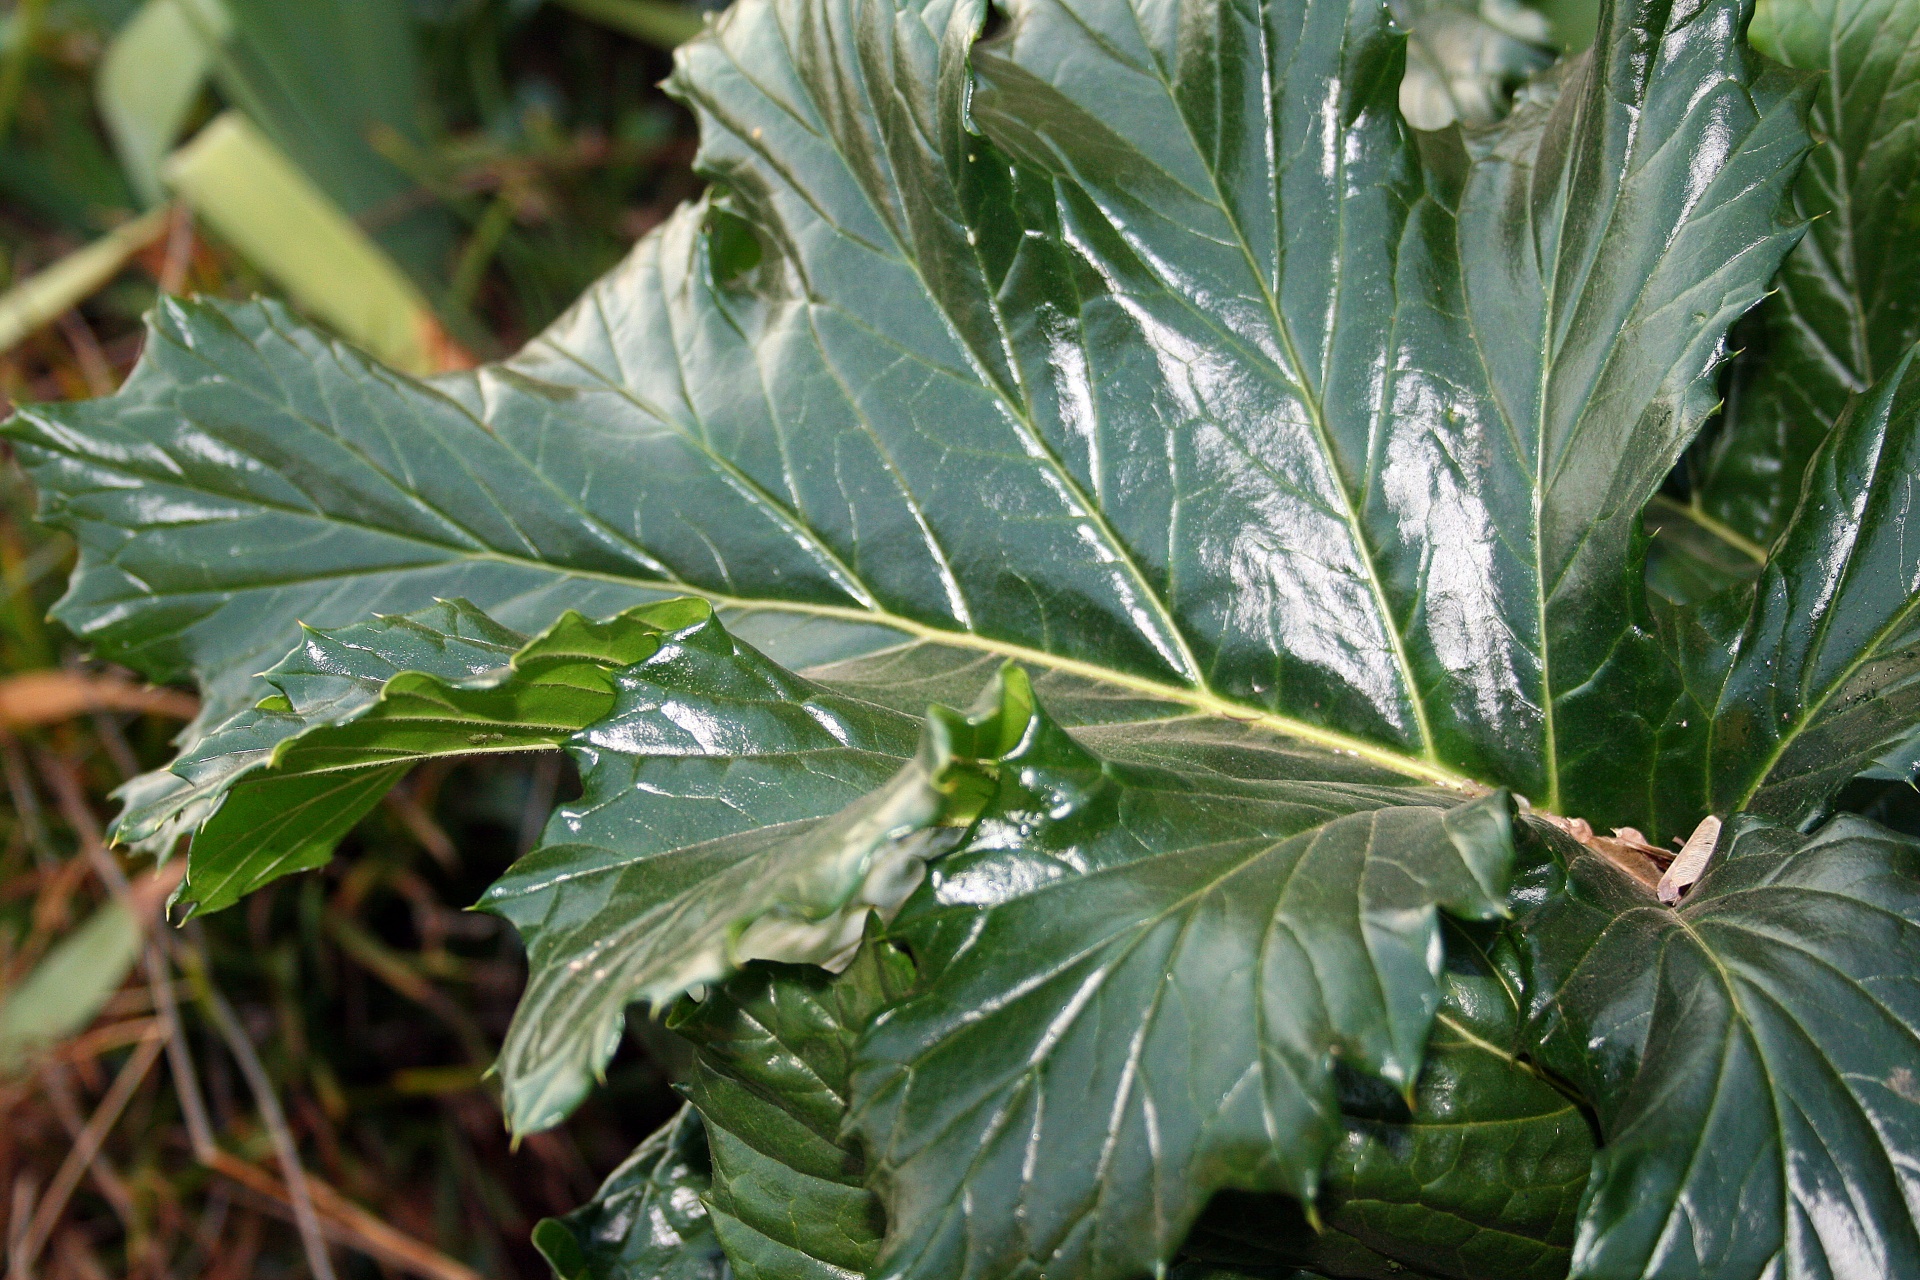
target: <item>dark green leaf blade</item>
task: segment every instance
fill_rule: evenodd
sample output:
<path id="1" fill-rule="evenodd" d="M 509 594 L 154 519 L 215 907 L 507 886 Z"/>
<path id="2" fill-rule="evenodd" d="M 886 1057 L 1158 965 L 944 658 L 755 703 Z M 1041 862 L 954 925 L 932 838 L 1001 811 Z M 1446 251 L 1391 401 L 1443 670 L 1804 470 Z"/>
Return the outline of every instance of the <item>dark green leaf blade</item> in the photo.
<path id="1" fill-rule="evenodd" d="M 1329 1160 L 1317 1208 L 1323 1230 L 1314 1231 L 1295 1201 L 1269 1196 L 1217 1196 L 1186 1245 L 1186 1252 L 1229 1264 L 1309 1265 L 1349 1274 L 1356 1249 L 1369 1249 L 1379 1258 L 1367 1274 L 1428 1274 L 1466 1279 L 1559 1280 L 1567 1271 L 1579 1203 L 1595 1147 L 1590 1125 L 1575 1101 L 1517 1056 L 1521 1041 L 1520 984 L 1504 946 L 1489 947 L 1488 932 L 1448 922 L 1443 998 L 1411 1108 L 1382 1084 L 1348 1072 L 1342 1079 L 1343 1138 Z"/>
<path id="2" fill-rule="evenodd" d="M 719 981 L 750 958 L 816 963 L 833 961 L 858 942 L 869 908 L 892 909 L 917 880 L 919 861 L 939 848 L 946 781 L 942 735 L 915 762 L 920 720 L 787 673 L 709 620 L 670 637 L 655 654 L 622 673 L 611 710 L 568 742 L 580 768 L 584 795 L 554 812 L 541 846 L 490 887 L 479 905 L 512 921 L 527 947 L 531 974 L 499 1059 L 508 1121 L 520 1133 L 555 1125 L 585 1095 L 617 1045 L 629 1005 L 639 1000 L 664 1009 L 691 987 Z"/>
<path id="3" fill-rule="evenodd" d="M 912 962 L 886 944 L 863 946 L 845 972 L 834 977 L 817 968 L 757 964 L 700 1000 L 679 1005 L 667 1025 L 697 1045 L 688 1096 L 707 1124 L 715 1175 L 706 1203 L 736 1274 L 751 1280 L 836 1280 L 868 1272 L 878 1252 L 886 1218 L 878 1200 L 864 1185 L 865 1162 L 841 1132 L 848 1106 L 855 1043 L 878 1011 L 905 995 L 914 978 Z"/>
<path id="4" fill-rule="evenodd" d="M 422 386 L 372 367 L 265 308 L 167 303 L 136 377 L 105 405 L 34 407 L 9 429 L 84 556 L 61 616 L 104 651 L 160 676 L 199 675 L 223 717 L 258 695 L 250 674 L 294 642 L 296 618 L 323 627 L 456 595 L 529 632 L 570 606 L 595 615 L 686 592 L 808 619 L 847 646 L 947 635 L 1000 656 L 1111 675 L 1219 714 L 1248 709 L 1294 720 L 1323 744 L 1398 754 L 1412 773 L 1442 781 L 1464 770 L 1556 803 L 1567 741 L 1554 716 L 1633 633 L 1628 535 L 1635 511 L 1705 411 L 1705 377 L 1728 319 L 1755 298 L 1790 237 L 1773 208 L 1802 145 L 1795 104 L 1747 64 L 1734 0 L 1689 17 L 1637 0 L 1609 27 L 1667 52 L 1652 80 L 1625 54 L 1570 78 L 1563 108 L 1523 110 L 1459 184 L 1427 172 L 1395 106 L 1397 43 L 1380 8 L 1326 0 L 1209 10 L 1180 34 L 1131 0 L 1023 0 L 998 39 L 975 49 L 983 5 L 922 0 L 902 6 L 749 0 L 684 49 L 674 85 L 703 116 L 702 166 L 726 191 L 679 214 L 512 363 Z"/>
<path id="5" fill-rule="evenodd" d="M 1811 461 L 1801 502 L 1772 552 L 1729 662 L 1709 647 L 1702 658 L 1721 673 L 1677 706 L 1668 734 L 1706 745 L 1693 751 L 1705 769 L 1669 771 L 1661 780 L 1675 810 L 1725 814 L 1747 809 L 1798 825 L 1817 817 L 1834 794 L 1857 774 L 1906 760 L 1901 745 L 1920 724 L 1920 533 L 1913 519 L 1913 477 L 1920 472 L 1920 369 L 1911 350 L 1879 384 L 1850 405 Z"/>
<path id="6" fill-rule="evenodd" d="M 1324 1221 L 1403 1263 L 1467 1280 L 1483 1276 L 1554 1280 L 1565 1274 L 1594 1145 L 1591 1125 L 1574 1099 L 1519 1056 L 1522 1043 L 1520 984 L 1510 965 L 1487 955 L 1485 938 L 1449 923 L 1444 994 L 1410 1117 L 1385 1106 L 1347 1121 L 1347 1133 L 1328 1170 L 1321 1206 Z"/>
<path id="7" fill-rule="evenodd" d="M 532 1238 L 559 1280 L 725 1280 L 730 1271 L 701 1198 L 712 1182 L 706 1135 L 698 1115 L 689 1106 L 647 1140 L 605 1180 L 592 1201 L 562 1218 L 542 1220 Z"/>
<path id="8" fill-rule="evenodd" d="M 1845 814 L 1807 836 L 1756 817 L 1735 818 L 1707 875 L 1675 912 L 1662 907 L 1621 873 L 1558 837 L 1534 891 L 1546 904 L 1521 922 L 1533 956 L 1533 1027 L 1545 1060 L 1580 1085 L 1598 1111 L 1607 1143 L 1597 1156 L 1572 1267 L 1577 1280 L 1649 1277 L 1724 1280 L 1851 1280 L 1909 1274 L 1920 1268 L 1914 1169 L 1920 1150 L 1920 993 L 1911 960 L 1920 948 L 1920 842 Z"/>
<path id="9" fill-rule="evenodd" d="M 1884 378 L 1920 336 L 1920 277 L 1910 269 L 1908 250 L 1920 218 L 1920 11 L 1905 0 L 1760 0 L 1751 32 L 1756 48 L 1789 66 L 1825 74 L 1813 101 L 1812 127 L 1825 143 L 1812 154 L 1793 191 L 1796 209 L 1812 221 L 1806 237 L 1783 264 L 1776 292 L 1741 330 L 1746 352 L 1736 366 L 1725 424 L 1706 452 L 1695 500 L 1709 513 L 1759 544 L 1771 544 L 1794 512 L 1807 463 L 1853 396 Z"/>
<path id="10" fill-rule="evenodd" d="M 1398 797 L 1407 779 L 1387 769 L 1303 745 L 1260 726 L 1205 716 L 1132 689 L 1055 671 L 1035 681 L 963 649 L 925 643 L 791 675 L 727 634 L 717 621 L 677 636 L 623 675 L 613 711 L 571 741 L 586 793 L 554 814 L 542 845 L 488 890 L 481 905 L 512 920 L 528 945 L 531 978 L 501 1056 L 509 1119 L 521 1131 L 554 1124 L 585 1094 L 616 1042 L 629 1003 L 666 1005 L 690 986 L 719 980 L 749 958 L 819 962 L 841 955 L 856 942 L 869 908 L 889 910 L 914 886 L 920 861 L 952 845 L 972 811 L 966 793 L 981 762 L 994 760 L 1032 714 L 1036 690 L 1097 749 L 1137 762 L 1244 779 L 1291 775 Z M 939 710 L 923 727 L 920 715 L 933 702 L 974 703 L 981 702 L 972 719 Z"/>
<path id="11" fill-rule="evenodd" d="M 940 859 L 892 929 L 924 975 L 914 997 L 879 1017 L 861 1047 L 853 1119 L 890 1212 L 881 1274 L 917 1277 L 1000 1276 L 1022 1268 L 1099 1278 L 1135 1274 L 1168 1260 L 1212 1191 L 1226 1185 L 1311 1195 L 1339 1128 L 1330 1054 L 1410 1088 L 1438 1001 L 1439 905 L 1470 916 L 1494 914 L 1509 848 L 1504 794 L 1450 810 L 1431 791 L 1247 777 L 1217 769 L 1121 763 L 1104 734 L 1100 756 L 1041 718 L 998 763 L 999 787 L 963 849 Z"/>
<path id="12" fill-rule="evenodd" d="M 1340 569 L 1339 603 L 1298 619 L 1281 638 L 1277 689 L 1298 688 L 1344 722 L 1525 790 L 1551 808 L 1567 802 L 1614 814 L 1634 803 L 1620 758 L 1651 753 L 1650 734 L 1617 714 L 1622 695 L 1594 677 L 1632 648 L 1656 678 L 1661 664 L 1636 626 L 1630 548 L 1634 517 L 1714 403 L 1709 375 L 1727 323 L 1754 301 L 1794 234 L 1778 216 L 1785 185 L 1804 146 L 1800 92 L 1785 78 L 1758 75 L 1734 36 L 1742 11 L 1624 4 L 1609 18 L 1604 57 L 1539 85 L 1503 127 L 1479 142 L 1462 191 L 1419 173 L 1383 100 L 1386 36 L 1368 7 L 1326 3 L 1218 12 L 1188 25 L 1076 0 L 1014 5 L 1007 32 L 979 50 L 975 119 L 1014 154 L 1059 176 L 1064 232 L 1115 291 L 1082 300 L 1083 321 L 1202 351 L 1225 373 L 1162 410 L 1147 367 L 1094 352 L 1112 421 L 1182 413 L 1212 424 L 1257 465 L 1233 483 L 1269 515 L 1274 564 L 1302 584 Z M 1197 640 L 1218 678 L 1252 686 L 1277 677 L 1245 669 L 1232 625 L 1201 613 Z M 1308 649 L 1338 653 L 1353 676 L 1329 689 L 1315 664 L 1289 665 Z M 1383 378 L 1370 318 L 1390 295 L 1397 316 Z M 1287 93 L 1278 67 L 1342 93 L 1336 119 L 1323 92 Z M 1285 157 L 1272 184 L 1235 181 L 1265 156 Z M 1229 538 L 1194 514 L 1191 554 Z M 1604 742 L 1613 770 L 1584 769 L 1583 740 Z M 1138 106 L 1121 118 L 1103 107 L 1119 83 Z M 1170 559 L 1195 595 L 1205 588 L 1174 545 Z M 1250 413 L 1267 427 L 1257 441 L 1235 433 Z M 1232 71 L 1263 58 L 1274 64 L 1260 77 Z M 1180 463 L 1204 476 L 1210 457 Z"/>

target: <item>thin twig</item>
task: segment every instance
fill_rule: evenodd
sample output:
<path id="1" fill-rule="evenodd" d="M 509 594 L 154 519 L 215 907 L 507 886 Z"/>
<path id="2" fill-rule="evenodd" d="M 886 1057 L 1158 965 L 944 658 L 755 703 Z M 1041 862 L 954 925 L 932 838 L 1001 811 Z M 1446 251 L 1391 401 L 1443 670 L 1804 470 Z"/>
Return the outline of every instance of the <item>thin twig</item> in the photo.
<path id="1" fill-rule="evenodd" d="M 119 676 L 74 670 L 28 671 L 0 679 L 0 723 L 11 729 L 62 722 L 87 712 L 118 711 L 160 715 L 178 719 L 191 719 L 199 710 L 198 699 L 177 690 L 142 686 Z"/>
<path id="2" fill-rule="evenodd" d="M 155 1008 L 166 1040 L 170 1070 L 194 1155 L 201 1164 L 209 1164 L 215 1150 L 212 1130 L 190 1047 L 184 1034 L 173 987 L 172 974 L 160 944 L 150 940 L 142 956 Z"/>
<path id="3" fill-rule="evenodd" d="M 478 1273 L 376 1217 L 305 1171 L 269 1076 L 230 1006 L 215 989 L 203 954 L 164 929 L 150 933 L 143 960 L 156 1014 L 156 1035 L 141 1046 L 150 1059 L 164 1045 L 196 1161 L 208 1168 L 286 1206 L 301 1237 L 315 1280 L 335 1280 L 327 1248 L 327 1238 L 427 1280 L 482 1280 Z M 173 990 L 168 955 L 179 965 L 203 1010 L 236 1061 L 254 1097 L 283 1174 L 280 1180 L 217 1147 Z M 103 884 L 147 927 L 158 914 L 158 885 L 179 876 L 180 864 L 170 864 L 133 885 L 104 845 L 104 832 L 87 803 L 74 768 L 63 759 L 42 755 L 36 763 Z"/>
<path id="4" fill-rule="evenodd" d="M 214 988 L 203 964 L 194 964 L 187 972 L 201 1007 L 228 1048 L 246 1080 L 281 1167 L 288 1191 L 288 1200 L 314 1280 L 337 1280 L 315 1210 L 311 1190 L 290 1130 L 270 1079 L 252 1044 L 229 1005 Z"/>
<path id="5" fill-rule="evenodd" d="M 53 1103 L 56 1115 L 74 1142 L 79 1141 L 86 1127 L 65 1066 L 58 1061 L 50 1060 L 41 1066 L 42 1089 Z M 101 1194 L 129 1233 L 135 1228 L 135 1212 L 131 1193 L 125 1182 L 102 1154 L 96 1152 L 87 1169 Z M 149 1023 L 147 1034 L 140 1037 L 136 1045 L 159 1036 L 158 1025 Z"/>
<path id="6" fill-rule="evenodd" d="M 451 872 L 457 870 L 458 854 L 452 840 L 420 802 L 411 789 L 403 785 L 389 792 L 384 798 L 385 805 L 429 855 L 444 869 Z"/>
<path id="7" fill-rule="evenodd" d="M 83 1231 L 71 1229 L 62 1232 L 55 1250 L 56 1268 L 60 1271 L 77 1277 L 81 1280 L 112 1280 L 94 1253 Z"/>
<path id="8" fill-rule="evenodd" d="M 402 1232 L 353 1203 L 323 1181 L 309 1176 L 310 1188 L 324 1228 L 334 1240 L 386 1264 L 430 1280 L 482 1280 L 479 1273 Z M 259 1195 L 289 1207 L 291 1198 L 286 1188 L 260 1168 L 222 1151 L 217 1151 L 209 1167 Z"/>
<path id="9" fill-rule="evenodd" d="M 120 1072 L 55 1174 L 30 1221 L 19 1250 L 13 1259 L 10 1280 L 26 1280 L 81 1178 L 91 1164 L 105 1138 L 163 1050 L 158 1034 L 142 1042 Z"/>
<path id="10" fill-rule="evenodd" d="M 329 909 L 323 919 L 330 938 L 352 959 L 398 994 L 418 1004 L 442 1022 L 459 1040 L 471 1062 L 484 1068 L 496 1055 L 478 1028 L 459 1006 L 393 951 L 343 913 Z"/>
<path id="11" fill-rule="evenodd" d="M 177 296 L 183 291 L 191 264 L 195 239 L 195 231 L 192 210 L 182 202 L 176 202 L 172 208 L 167 236 L 166 250 L 158 280 L 159 291 L 164 295 Z"/>
<path id="12" fill-rule="evenodd" d="M 249 1086 L 289 1188 L 289 1201 L 314 1280 L 337 1280 L 314 1211 L 298 1152 L 270 1079 L 234 1013 L 212 984 L 205 965 L 196 954 L 187 953 L 193 961 L 186 974 L 202 1007 L 234 1057 Z M 123 901 L 145 927 L 158 903 L 143 911 L 136 903 L 124 873 L 105 847 L 102 830 L 86 801 L 74 770 L 68 762 L 43 755 L 39 761 L 42 773 L 56 797 L 64 817 L 80 838 L 84 851 L 113 895 Z"/>
<path id="13" fill-rule="evenodd" d="M 17 817 L 35 853 L 37 861 L 44 867 L 59 865 L 61 859 L 53 846 L 17 740 L 0 725 L 0 760 L 4 765 L 5 778 Z"/>
<path id="14" fill-rule="evenodd" d="M 27 1228 L 32 1218 L 36 1200 L 36 1187 L 32 1172 L 22 1169 L 16 1176 L 12 1187 L 7 1244 L 9 1277 L 25 1270 L 18 1265 L 23 1253 Z"/>

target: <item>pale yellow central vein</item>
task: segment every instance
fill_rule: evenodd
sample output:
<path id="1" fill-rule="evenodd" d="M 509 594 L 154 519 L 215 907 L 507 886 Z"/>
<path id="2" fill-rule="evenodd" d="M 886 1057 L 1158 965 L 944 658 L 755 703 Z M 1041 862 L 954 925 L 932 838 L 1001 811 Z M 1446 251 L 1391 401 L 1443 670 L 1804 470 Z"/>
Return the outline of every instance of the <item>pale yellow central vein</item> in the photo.
<path id="1" fill-rule="evenodd" d="M 1449 767 L 1315 724 L 1233 702 L 1203 689 L 1168 683 L 979 634 L 941 629 L 880 610 L 787 601 L 742 598 L 680 582 L 654 581 L 601 572 L 568 569 L 493 552 L 474 554 L 473 559 L 487 559 L 672 595 L 697 596 L 721 606 L 786 612 L 887 628 L 924 641 L 996 655 L 1027 665 L 1077 676 L 1190 707 L 1206 713 L 1279 733 L 1334 753 L 1356 758 L 1417 780 L 1469 793 L 1485 792 L 1486 785 Z"/>

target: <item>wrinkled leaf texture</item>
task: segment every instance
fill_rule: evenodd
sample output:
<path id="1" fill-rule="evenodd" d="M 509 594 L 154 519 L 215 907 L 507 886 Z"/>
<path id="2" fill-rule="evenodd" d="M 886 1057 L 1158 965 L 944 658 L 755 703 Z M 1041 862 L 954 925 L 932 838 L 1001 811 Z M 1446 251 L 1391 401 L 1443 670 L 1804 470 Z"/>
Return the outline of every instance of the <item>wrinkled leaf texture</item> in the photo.
<path id="1" fill-rule="evenodd" d="M 1920 9 L 1905 0 L 1761 0 L 1751 31 L 1756 47 L 1789 66 L 1823 73 L 1812 103 L 1811 126 L 1821 140 L 1793 188 L 1796 209 L 1811 221 L 1807 234 L 1782 267 L 1777 290 L 1741 328 L 1744 353 L 1734 368 L 1725 422 L 1704 447 L 1693 505 L 1737 536 L 1765 548 L 1781 533 L 1796 506 L 1808 462 L 1854 395 L 1885 378 L 1920 337 L 1920 278 L 1911 268 L 1910 245 L 1920 226 Z"/>
<path id="2" fill-rule="evenodd" d="M 1909 777 L 1917 762 L 1912 736 L 1920 714 L 1920 540 L 1909 532 L 1920 460 L 1920 372 L 1911 349 L 1878 385 L 1853 398 L 1808 466 L 1800 502 L 1755 585 L 1743 619 L 1719 601 L 1704 604 L 1685 625 L 1725 635 L 1686 660 L 1689 695 L 1678 702 L 1664 732 L 1691 767 L 1662 774 L 1671 813 L 1755 811 L 1800 826 L 1818 818 L 1826 801 L 1848 780 L 1876 766 Z"/>
<path id="3" fill-rule="evenodd" d="M 1711 870 L 1676 912 L 1661 908 L 1614 868 L 1542 829 L 1551 850 L 1525 888 L 1543 901 L 1526 931 L 1533 950 L 1533 1032 L 1542 1059 L 1594 1101 L 1605 1134 L 1574 1252 L 1574 1277 L 1693 1277 L 1732 1280 L 1779 1276 L 1898 1276 L 1920 1269 L 1919 1190 L 1912 1155 L 1920 1135 L 1920 1089 L 1914 1072 L 1920 1036 L 1920 989 L 1912 959 L 1920 942 L 1920 843 L 1862 819 L 1842 814 L 1807 835 L 1754 815 L 1736 819 Z"/>
<path id="4" fill-rule="evenodd" d="M 743 1146 L 710 1092 L 713 1165 L 663 1163 L 696 1123 L 686 1117 L 578 1222 L 629 1221 L 702 1193 L 735 1263 L 789 1249 L 824 1267 L 872 1246 L 882 1276 L 1131 1275 L 1167 1262 L 1216 1188 L 1313 1196 L 1346 1127 L 1333 1062 L 1415 1092 L 1443 991 L 1441 909 L 1482 921 L 1501 913 L 1511 841 L 1504 785 L 1549 809 L 1672 835 L 1728 793 L 1811 814 L 1846 773 L 1791 767 L 1796 749 L 1846 764 L 1887 735 L 1853 714 L 1860 671 L 1904 670 L 1901 601 L 1867 572 L 1905 527 L 1881 456 L 1904 417 L 1860 409 L 1832 455 L 1836 501 L 1808 500 L 1744 631 L 1737 610 L 1659 609 L 1644 598 L 1640 512 L 1711 410 L 1726 327 L 1759 298 L 1800 228 L 1783 201 L 1805 147 L 1806 78 L 1764 67 L 1740 42 L 1741 4 L 1624 0 L 1604 15 L 1595 52 L 1543 75 L 1493 129 L 1416 137 L 1395 109 L 1403 47 L 1380 7 L 1343 0 L 1016 0 L 988 41 L 980 0 L 743 0 L 680 54 L 672 86 L 702 118 L 701 170 L 716 182 L 513 361 L 423 384 L 318 336 L 273 304 L 164 303 L 128 386 L 105 402 L 27 408 L 6 430 L 83 557 L 59 616 L 105 653 L 160 678 L 197 677 L 207 705 L 174 772 L 136 784 L 121 833 L 156 844 L 196 825 L 195 867 L 233 891 L 312 863 L 408 759 L 511 744 L 572 750 L 587 789 L 486 899 L 525 936 L 534 973 L 500 1062 L 510 1120 L 524 1130 L 561 1119 L 612 1052 L 630 1001 L 664 1004 L 753 960 L 843 962 L 877 908 L 918 966 L 843 1059 L 845 1128 L 887 1213 L 884 1240 L 781 1238 Z M 1746 704 L 1813 572 L 1841 575 L 1762 773 L 1723 781 L 1691 707 Z M 1606 1262 L 1600 1207 L 1643 1191 L 1640 1168 L 1601 1155 L 1574 1263 Z M 273 833 L 271 796 L 337 786 L 332 828 Z M 565 1268 L 615 1244 L 612 1226 L 543 1229 Z M 1487 1267 L 1424 1225 L 1419 1266 Z M 1559 1171 L 1515 1192 L 1552 1206 L 1572 1183 Z M 1398 1230 L 1356 1221 L 1354 1238 L 1405 1253 Z M 1379 1176 L 1424 1184 L 1397 1156 Z M 712 1265 L 698 1243 L 669 1264 Z"/>

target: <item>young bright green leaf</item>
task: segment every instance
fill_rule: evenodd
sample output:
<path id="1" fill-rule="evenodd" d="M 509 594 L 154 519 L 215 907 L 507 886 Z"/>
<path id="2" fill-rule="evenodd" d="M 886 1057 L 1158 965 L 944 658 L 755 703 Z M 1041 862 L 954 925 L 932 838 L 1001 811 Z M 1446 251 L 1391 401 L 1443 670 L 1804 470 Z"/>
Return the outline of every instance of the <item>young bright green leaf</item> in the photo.
<path id="1" fill-rule="evenodd" d="M 1168 1260 L 1211 1193 L 1222 1187 L 1283 1190 L 1310 1200 L 1340 1129 L 1330 1055 L 1411 1089 L 1438 1001 L 1439 907 L 1470 917 L 1496 914 L 1509 855 L 1506 796 L 1496 795 L 1453 809 L 1432 792 L 1276 776 L 1271 764 L 1217 754 L 1184 762 L 1161 742 L 1151 764 L 1128 761 L 1128 728 L 1075 738 L 1038 714 L 997 764 L 998 786 L 963 848 L 938 860 L 890 932 L 912 953 L 923 977 L 912 998 L 876 1018 L 860 1049 L 853 1120 L 888 1208 L 889 1233 L 876 1273 L 914 1278 L 997 1276 L 1029 1271 L 1103 1279 L 1138 1274 Z"/>
<path id="2" fill-rule="evenodd" d="M 1736 368 L 1724 426 L 1706 454 L 1695 500 L 1709 513 L 1760 544 L 1770 544 L 1793 515 L 1807 463 L 1852 396 L 1884 378 L 1920 337 L 1920 274 L 1912 270 L 1910 248 L 1920 228 L 1920 7 L 1907 0 L 1759 0 L 1751 37 L 1762 53 L 1793 67 L 1824 74 L 1813 100 L 1812 127 L 1825 144 L 1814 150 L 1793 191 L 1796 209 L 1812 222 L 1805 238 L 1784 263 L 1776 292 L 1741 331 L 1746 351 Z"/>
<path id="3" fill-rule="evenodd" d="M 1702 767 L 1666 771 L 1661 780 L 1677 812 L 1720 813 L 1748 810 L 1800 825 L 1818 816 L 1833 794 L 1863 770 L 1887 764 L 1920 722 L 1920 540 L 1912 519 L 1914 475 L 1920 474 L 1920 366 L 1911 350 L 1875 388 L 1853 400 L 1809 464 L 1803 496 L 1763 571 L 1731 652 L 1710 645 L 1695 668 L 1711 662 L 1713 673 L 1695 671 L 1695 690 L 1670 716 L 1669 737 L 1692 744 L 1686 755 Z"/>
<path id="4" fill-rule="evenodd" d="M 606 1179 L 591 1202 L 560 1219 L 545 1219 L 537 1225 L 532 1238 L 559 1280 L 727 1280 L 729 1268 L 700 1197 L 707 1192 L 712 1177 L 705 1132 L 698 1116 L 689 1106 L 641 1145 Z"/>
<path id="5" fill-rule="evenodd" d="M 334 846 L 413 763 L 439 756 L 557 748 L 576 731 L 607 716 L 615 704 L 615 674 L 659 650 L 663 635 L 709 621 L 712 611 L 700 600 L 639 607 L 602 624 L 569 613 L 532 640 L 501 627 L 462 600 L 329 632 L 309 631 L 304 644 L 263 676 L 277 694 L 210 731 L 164 773 L 136 780 L 114 832 L 118 839 L 163 853 L 187 830 L 195 833 L 180 897 L 190 910 L 217 911 L 280 875 L 326 863 Z"/>
<path id="6" fill-rule="evenodd" d="M 886 1218 L 878 1200 L 864 1185 L 864 1160 L 841 1132 L 850 1100 L 854 1050 L 859 1035 L 880 1010 L 907 994 L 915 974 L 910 960 L 886 944 L 863 946 L 846 971 L 834 977 L 817 968 L 757 964 L 700 1000 L 678 1005 L 668 1025 L 698 1046 L 688 1096 L 707 1124 L 715 1175 L 706 1199 L 716 1233 L 725 1245 L 735 1274 L 746 1280 L 838 1280 L 867 1273 L 877 1254 Z"/>
<path id="7" fill-rule="evenodd" d="M 1552 854 L 1527 892 L 1547 903 L 1522 923 L 1532 951 L 1534 1027 L 1545 1063 L 1579 1086 L 1597 1109 L 1606 1142 L 1596 1158 L 1571 1269 L 1576 1280 L 1659 1277 L 1663 1280 L 1860 1280 L 1920 1273 L 1914 1168 L 1920 1161 L 1920 1084 L 1916 1083 L 1920 996 L 1911 958 L 1920 950 L 1920 843 L 1862 819 L 1841 815 L 1808 836 L 1752 816 L 1734 819 L 1707 874 L 1675 911 L 1660 906 L 1623 874 L 1551 833 Z"/>

